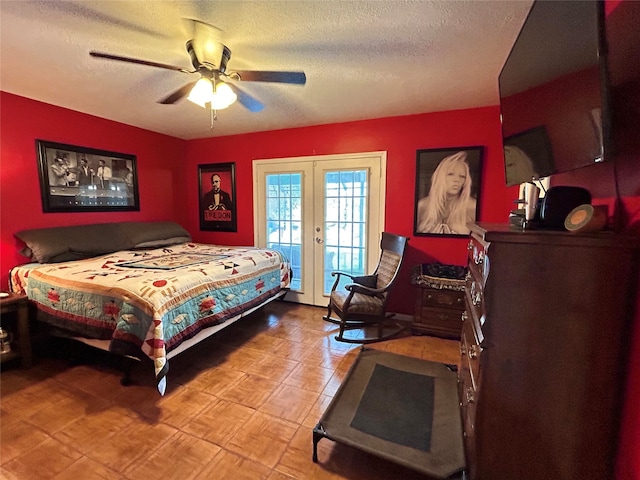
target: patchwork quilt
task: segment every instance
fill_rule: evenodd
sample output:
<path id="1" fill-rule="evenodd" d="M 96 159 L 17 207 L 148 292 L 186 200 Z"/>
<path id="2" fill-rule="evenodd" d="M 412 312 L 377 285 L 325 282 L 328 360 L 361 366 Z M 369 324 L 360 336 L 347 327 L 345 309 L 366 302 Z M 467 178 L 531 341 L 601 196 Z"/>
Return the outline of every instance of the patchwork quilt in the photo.
<path id="1" fill-rule="evenodd" d="M 247 247 L 234 247 L 189 243 L 148 250 L 127 250 L 89 259 L 51 264 L 29 264 L 16 267 L 11 271 L 12 291 L 27 295 L 37 306 L 39 319 L 78 336 L 110 340 L 110 350 L 115 353 L 140 356 L 141 352 L 153 360 L 159 392 L 164 395 L 168 366 L 166 354 L 204 328 L 220 323 L 260 304 L 289 286 L 290 270 L 289 260 L 276 250 Z"/>

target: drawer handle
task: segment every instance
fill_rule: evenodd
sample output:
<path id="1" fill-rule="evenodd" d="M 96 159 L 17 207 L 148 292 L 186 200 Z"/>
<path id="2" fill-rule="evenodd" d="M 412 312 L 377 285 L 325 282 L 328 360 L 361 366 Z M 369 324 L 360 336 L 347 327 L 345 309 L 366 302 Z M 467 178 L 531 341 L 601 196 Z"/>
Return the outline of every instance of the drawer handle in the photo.
<path id="1" fill-rule="evenodd" d="M 472 301 L 473 305 L 477 307 L 478 306 L 481 304 L 481 297 L 479 292 L 473 297 Z"/>
<path id="2" fill-rule="evenodd" d="M 470 240 L 467 247 L 469 249 L 467 250 L 472 250 L 473 248 L 473 242 L 474 241 Z"/>
<path id="3" fill-rule="evenodd" d="M 460 344 L 459 347 L 461 357 L 466 355 L 466 350 L 463 344 Z"/>
<path id="4" fill-rule="evenodd" d="M 480 288 L 477 287 L 476 282 L 473 282 L 471 285 L 470 293 L 472 304 L 476 307 L 480 306 L 481 300 L 481 293 Z"/>
<path id="5" fill-rule="evenodd" d="M 469 358 L 474 359 L 476 359 L 477 358 L 479 353 L 478 350 L 478 346 L 475 344 L 469 346 L 468 354 Z"/>
<path id="6" fill-rule="evenodd" d="M 483 251 L 479 251 L 475 256 L 474 254 L 474 261 L 476 265 L 482 265 L 484 261 L 484 253 Z"/>
<path id="7" fill-rule="evenodd" d="M 466 311 L 464 311 L 463 313 L 462 311 L 461 318 L 462 322 L 466 322 L 464 321 L 468 320 L 468 315 Z"/>
<path id="8" fill-rule="evenodd" d="M 472 387 L 468 387 L 466 392 L 466 396 L 467 404 L 471 404 L 475 402 L 475 395 L 473 390 Z"/>

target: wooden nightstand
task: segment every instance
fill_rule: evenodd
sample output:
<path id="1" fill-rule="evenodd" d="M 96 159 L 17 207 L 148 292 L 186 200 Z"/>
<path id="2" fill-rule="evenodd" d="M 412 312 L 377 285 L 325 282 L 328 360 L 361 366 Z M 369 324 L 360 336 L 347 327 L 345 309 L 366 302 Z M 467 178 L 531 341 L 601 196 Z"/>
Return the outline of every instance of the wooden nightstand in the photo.
<path id="1" fill-rule="evenodd" d="M 422 274 L 420 266 L 416 266 L 412 273 L 412 282 L 418 289 L 416 298 L 414 319 L 412 329 L 414 335 L 423 334 L 453 339 L 460 339 L 462 328 L 462 315 L 465 310 L 464 296 L 465 281 L 432 277 Z"/>
<path id="2" fill-rule="evenodd" d="M 28 300 L 28 296 L 10 293 L 7 297 L 0 298 L 0 323 L 4 329 L 13 336 L 12 349 L 10 352 L 0 354 L 0 364 L 5 362 L 19 357 L 24 368 L 29 368 L 32 364 L 32 355 L 30 335 L 29 331 Z"/>

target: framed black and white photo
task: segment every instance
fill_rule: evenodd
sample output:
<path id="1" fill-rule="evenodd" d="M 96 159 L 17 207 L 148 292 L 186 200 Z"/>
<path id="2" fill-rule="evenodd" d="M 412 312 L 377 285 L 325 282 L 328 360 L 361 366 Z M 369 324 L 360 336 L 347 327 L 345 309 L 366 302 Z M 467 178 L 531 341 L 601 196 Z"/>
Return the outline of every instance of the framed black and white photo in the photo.
<path id="1" fill-rule="evenodd" d="M 414 235 L 419 236 L 441 235 L 452 236 L 466 236 L 471 232 L 468 223 L 478 221 L 482 161 L 484 146 L 473 146 L 418 150 L 416 162 L 416 180 L 414 214 Z"/>
<path id="2" fill-rule="evenodd" d="M 216 231 L 237 232 L 237 224 L 235 182 L 235 163 L 221 163 L 217 164 L 198 165 L 200 230 L 207 231 Z"/>
<path id="3" fill-rule="evenodd" d="M 117 211 L 140 211 L 138 188 L 136 155 L 120 153 L 40 140 L 36 140 L 36 144 L 43 212 L 84 212 Z"/>

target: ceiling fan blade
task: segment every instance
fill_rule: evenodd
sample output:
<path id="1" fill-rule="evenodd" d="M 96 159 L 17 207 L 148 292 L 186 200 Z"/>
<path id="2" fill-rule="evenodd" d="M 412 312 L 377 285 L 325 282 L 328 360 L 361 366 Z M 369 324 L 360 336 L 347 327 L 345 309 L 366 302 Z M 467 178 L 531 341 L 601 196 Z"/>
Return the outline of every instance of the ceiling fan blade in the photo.
<path id="1" fill-rule="evenodd" d="M 188 95 L 197 82 L 198 81 L 191 82 L 183 86 L 166 97 L 158 102 L 162 104 L 173 104 L 180 100 Z"/>
<path id="2" fill-rule="evenodd" d="M 229 82 L 224 82 L 229 85 L 234 92 L 237 96 L 237 101 L 250 111 L 255 113 L 263 110 L 264 106 L 261 102 L 245 92 L 241 88 L 236 85 Z"/>
<path id="3" fill-rule="evenodd" d="M 234 74 L 237 74 L 242 81 L 272 82 L 304 85 L 306 82 L 306 76 L 304 72 L 265 71 L 235 71 Z"/>
<path id="4" fill-rule="evenodd" d="M 191 71 L 181 67 L 166 64 L 144 60 L 128 57 L 121 56 L 98 52 L 90 51 L 89 54 L 94 57 L 131 63 L 166 69 L 175 71 L 179 71 L 185 73 L 195 73 L 195 71 Z"/>

